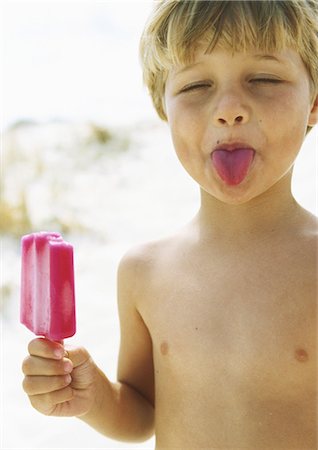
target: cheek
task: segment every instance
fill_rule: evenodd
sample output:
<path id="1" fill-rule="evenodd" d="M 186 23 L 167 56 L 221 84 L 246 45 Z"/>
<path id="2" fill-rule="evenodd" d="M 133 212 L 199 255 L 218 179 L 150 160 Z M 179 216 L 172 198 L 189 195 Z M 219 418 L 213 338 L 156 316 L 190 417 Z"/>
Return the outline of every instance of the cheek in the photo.
<path id="1" fill-rule="evenodd" d="M 176 109 L 168 111 L 168 122 L 170 129 L 172 139 L 176 153 L 182 164 L 189 163 L 193 157 L 194 153 L 198 152 L 198 142 L 200 134 L 200 130 L 196 122 L 186 109 L 176 108 Z"/>
<path id="2" fill-rule="evenodd" d="M 280 97 L 280 102 L 275 102 L 271 105 L 267 105 L 267 110 L 260 122 L 261 127 L 265 128 L 267 132 L 268 140 L 275 140 L 280 149 L 281 154 L 290 154 L 292 148 L 299 150 L 305 137 L 307 126 L 308 105 L 305 102 L 303 98 L 299 98 L 299 96 L 288 95 Z"/>
<path id="3" fill-rule="evenodd" d="M 178 116 L 178 120 L 176 117 L 169 123 L 171 135 L 175 151 L 179 161 L 185 170 L 196 182 L 200 183 L 204 170 L 205 162 L 204 155 L 201 149 L 201 138 L 202 134 L 201 131 L 193 121 L 188 121 L 187 118 Z"/>

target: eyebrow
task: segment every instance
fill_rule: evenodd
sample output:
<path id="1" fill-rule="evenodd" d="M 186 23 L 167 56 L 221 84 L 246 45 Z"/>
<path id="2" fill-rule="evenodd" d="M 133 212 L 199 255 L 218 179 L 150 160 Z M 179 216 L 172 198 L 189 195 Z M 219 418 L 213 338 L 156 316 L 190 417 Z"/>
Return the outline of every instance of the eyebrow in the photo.
<path id="1" fill-rule="evenodd" d="M 264 60 L 275 61 L 281 63 L 281 60 L 273 55 L 269 54 L 255 54 L 257 55 L 253 55 L 253 59 L 254 58 L 258 60 Z"/>
<path id="2" fill-rule="evenodd" d="M 203 64 L 200 62 L 194 62 L 196 63 L 189 64 L 180 68 L 180 69 L 175 72 L 175 75 L 179 75 L 186 72 L 190 70 L 194 67 Z"/>
<path id="3" fill-rule="evenodd" d="M 262 60 L 273 61 L 277 62 L 281 64 L 282 62 L 281 60 L 273 55 L 269 54 L 255 54 L 257 55 L 253 55 L 252 57 L 257 60 Z M 175 75 L 179 75 L 189 71 L 194 68 L 194 67 L 202 64 L 202 62 L 195 62 L 184 66 L 175 72 Z"/>

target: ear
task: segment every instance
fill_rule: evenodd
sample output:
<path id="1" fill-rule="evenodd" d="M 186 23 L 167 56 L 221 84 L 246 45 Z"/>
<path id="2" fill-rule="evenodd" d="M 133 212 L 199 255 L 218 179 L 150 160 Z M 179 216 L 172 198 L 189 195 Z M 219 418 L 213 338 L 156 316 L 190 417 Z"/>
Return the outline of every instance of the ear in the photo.
<path id="1" fill-rule="evenodd" d="M 317 95 L 312 105 L 308 121 L 308 126 L 312 127 L 318 123 L 318 95 Z"/>

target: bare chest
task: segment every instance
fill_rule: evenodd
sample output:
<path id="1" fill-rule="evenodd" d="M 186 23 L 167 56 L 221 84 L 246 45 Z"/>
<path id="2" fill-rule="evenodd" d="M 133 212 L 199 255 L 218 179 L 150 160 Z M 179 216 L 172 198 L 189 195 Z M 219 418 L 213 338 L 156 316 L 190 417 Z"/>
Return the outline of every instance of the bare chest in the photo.
<path id="1" fill-rule="evenodd" d="M 271 278 L 255 279 L 251 276 L 246 277 L 241 273 L 235 275 L 226 273 L 224 279 L 211 276 L 210 280 L 199 279 L 195 280 L 189 276 L 180 283 L 168 284 L 157 293 L 156 309 L 152 311 L 150 327 L 155 348 L 160 356 L 169 356 L 172 364 L 183 366 L 185 361 L 193 363 L 193 369 L 200 366 L 200 371 L 222 370 L 239 378 L 249 375 L 249 379 L 254 376 L 261 382 L 270 382 L 279 385 L 286 384 L 286 377 L 291 377 L 295 389 L 297 382 L 303 384 L 311 373 L 316 356 L 317 318 L 317 305 L 314 285 L 307 280 L 303 279 L 296 282 L 289 277 L 285 281 L 283 276 Z"/>
<path id="2" fill-rule="evenodd" d="M 254 265 L 222 268 L 215 266 L 193 270 L 188 266 L 179 271 L 171 267 L 164 278 L 165 282 L 153 290 L 149 306 L 144 309 L 144 317 L 152 337 L 155 369 L 157 377 L 156 388 L 159 405 L 161 399 L 173 398 L 184 408 L 183 413 L 194 417 L 209 417 L 208 421 L 202 419 L 200 423 L 204 429 L 213 430 L 212 435 L 219 438 L 221 443 L 230 445 L 240 439 L 246 444 L 259 442 L 260 436 L 272 436 L 263 442 L 275 446 L 275 427 L 278 439 L 282 429 L 295 434 L 294 442 L 302 442 L 302 432 L 313 438 L 316 421 L 315 415 L 317 382 L 317 295 L 314 272 L 291 265 L 287 270 L 265 262 Z M 172 415 L 178 417 L 178 409 Z M 243 429 L 246 434 L 245 438 L 241 434 Z M 226 441 L 230 435 L 234 440 Z"/>

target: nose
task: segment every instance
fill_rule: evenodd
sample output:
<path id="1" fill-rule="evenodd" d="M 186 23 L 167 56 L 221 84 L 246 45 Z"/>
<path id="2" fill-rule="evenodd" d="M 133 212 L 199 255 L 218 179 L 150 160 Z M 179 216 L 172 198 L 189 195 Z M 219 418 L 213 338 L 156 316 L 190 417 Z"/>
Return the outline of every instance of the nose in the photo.
<path id="1" fill-rule="evenodd" d="M 218 100 L 217 105 L 214 110 L 213 115 L 213 122 L 215 126 L 219 127 L 232 126 L 247 123 L 250 117 L 249 107 L 243 103 L 240 97 L 234 93 L 228 93 L 221 96 Z"/>

